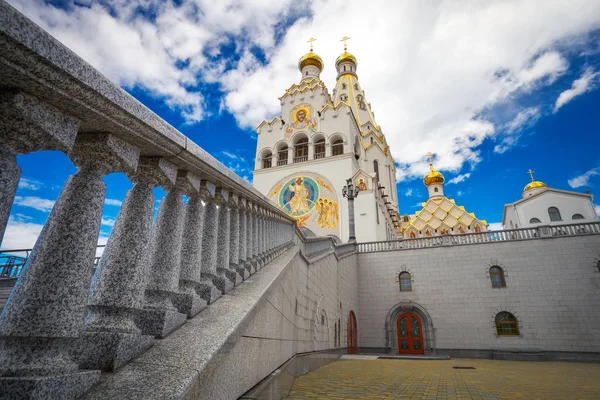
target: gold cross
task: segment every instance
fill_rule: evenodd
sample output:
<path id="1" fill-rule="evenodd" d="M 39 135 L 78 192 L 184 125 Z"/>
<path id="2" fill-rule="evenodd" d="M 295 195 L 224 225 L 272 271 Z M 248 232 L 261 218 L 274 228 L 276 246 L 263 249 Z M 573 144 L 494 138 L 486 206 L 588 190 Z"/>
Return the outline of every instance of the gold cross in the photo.
<path id="1" fill-rule="evenodd" d="M 526 172 L 529 174 L 530 174 L 532 182 L 534 181 L 534 177 L 533 176 L 534 171 L 530 169 Z"/>
<path id="2" fill-rule="evenodd" d="M 429 159 L 430 165 L 432 165 L 432 159 L 434 154 L 430 152 L 429 151 L 426 155 Z"/>
<path id="3" fill-rule="evenodd" d="M 316 39 L 312 37 L 306 42 L 310 43 L 310 52 L 313 52 L 313 42 L 317 40 L 318 39 Z"/>
<path id="4" fill-rule="evenodd" d="M 347 40 L 351 39 L 350 38 L 346 36 L 345 36 L 339 41 L 344 42 L 344 52 L 348 51 L 347 50 Z"/>

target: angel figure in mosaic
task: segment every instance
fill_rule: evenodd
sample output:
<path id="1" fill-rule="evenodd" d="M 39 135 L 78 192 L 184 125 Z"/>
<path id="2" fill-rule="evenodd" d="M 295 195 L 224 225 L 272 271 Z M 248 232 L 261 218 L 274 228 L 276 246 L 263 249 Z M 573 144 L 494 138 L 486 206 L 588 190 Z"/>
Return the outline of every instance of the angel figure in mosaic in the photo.
<path id="1" fill-rule="evenodd" d="M 329 201 L 328 207 L 329 205 L 328 213 L 329 211 L 328 217 L 327 219 L 329 223 L 329 227 L 333 228 L 337 227 L 339 216 L 338 210 L 338 206 L 336 202 Z"/>

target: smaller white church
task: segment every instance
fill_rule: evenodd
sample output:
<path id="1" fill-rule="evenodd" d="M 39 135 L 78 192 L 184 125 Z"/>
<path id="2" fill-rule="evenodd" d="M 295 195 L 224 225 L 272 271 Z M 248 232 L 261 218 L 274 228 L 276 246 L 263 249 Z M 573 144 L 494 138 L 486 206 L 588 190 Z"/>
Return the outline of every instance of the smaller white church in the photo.
<path id="1" fill-rule="evenodd" d="M 528 170 L 532 181 L 523 188 L 522 199 L 505 205 L 502 223 L 505 229 L 513 229 L 535 227 L 541 225 L 558 225 L 578 223 L 597 222 L 598 220 L 593 203 L 593 196 L 589 194 L 555 189 L 549 187 L 543 182 L 534 180 L 533 171 Z"/>

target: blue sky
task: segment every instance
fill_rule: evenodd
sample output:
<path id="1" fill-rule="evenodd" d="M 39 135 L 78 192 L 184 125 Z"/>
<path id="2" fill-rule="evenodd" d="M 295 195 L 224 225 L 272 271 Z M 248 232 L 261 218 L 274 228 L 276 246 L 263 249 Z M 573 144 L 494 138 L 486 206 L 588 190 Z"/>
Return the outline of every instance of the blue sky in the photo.
<path id="1" fill-rule="evenodd" d="M 349 48 L 357 57 L 359 78 L 398 164 L 399 212 L 413 214 L 427 195 L 421 179 L 428 168 L 424 153 L 436 153 L 436 167 L 446 175 L 445 194 L 492 224 L 501 221 L 504 204 L 517 200 L 529 179 L 526 171 L 533 168 L 536 178 L 557 189 L 598 192 L 600 184 L 600 114 L 597 109 L 600 102 L 600 1 L 547 1 L 543 10 L 533 1 L 452 2 L 448 1 L 398 2 L 378 0 L 366 11 L 359 1 L 323 0 L 308 1 L 301 9 L 292 0 L 226 0 L 215 3 L 204 0 L 182 0 L 170 3 L 151 0 L 102 2 L 90 0 L 75 1 L 8 0 L 15 6 L 118 84 L 245 179 L 251 181 L 256 142 L 254 127 L 263 119 L 279 115 L 278 96 L 300 77 L 295 64 L 307 49 L 306 38 L 316 36 L 315 49 L 327 64 L 321 76 L 331 91 L 335 84 L 333 62 L 342 50 L 338 37 L 350 35 Z M 18 157 L 23 176 L 2 248 L 31 247 L 67 177 L 76 170 L 61 152 L 41 152 Z M 100 241 L 108 237 L 121 202 L 131 185 L 123 173 L 106 176 L 107 196 Z M 157 188 L 157 200 L 164 193 Z"/>

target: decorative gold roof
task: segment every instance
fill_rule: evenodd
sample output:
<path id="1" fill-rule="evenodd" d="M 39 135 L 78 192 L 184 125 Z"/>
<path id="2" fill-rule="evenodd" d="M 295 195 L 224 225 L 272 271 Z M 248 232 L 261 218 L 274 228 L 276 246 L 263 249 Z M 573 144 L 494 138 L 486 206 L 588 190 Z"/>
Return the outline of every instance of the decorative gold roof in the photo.
<path id="1" fill-rule="evenodd" d="M 345 52 L 336 59 L 336 64 L 335 62 L 336 68 L 343 62 L 349 61 L 357 65 L 357 60 L 355 56 L 345 51 Z"/>
<path id="2" fill-rule="evenodd" d="M 524 187 L 523 192 L 533 189 L 537 188 L 548 187 L 546 184 L 540 181 L 535 181 L 533 175 L 534 170 L 533 172 L 530 168 L 527 172 L 530 176 L 531 178 L 531 182 Z"/>
<path id="3" fill-rule="evenodd" d="M 429 153 L 428 152 L 428 156 L 430 157 L 430 173 L 426 174 L 424 178 L 424 183 L 427 187 L 428 186 L 432 184 L 443 184 L 445 179 L 442 173 L 439 172 L 434 169 L 432 159 L 433 154 Z"/>
<path id="4" fill-rule="evenodd" d="M 315 53 L 311 51 L 310 52 L 301 57 L 299 61 L 298 66 L 299 70 L 301 70 L 305 67 L 310 65 L 315 66 L 321 71 L 323 70 L 324 65 L 323 61 L 320 56 L 319 56 Z"/>
<path id="5" fill-rule="evenodd" d="M 418 211 L 409 221 L 401 223 L 401 230 L 405 238 L 410 238 L 412 233 L 414 237 L 433 236 L 437 236 L 447 234 L 457 234 L 473 232 L 482 232 L 487 231 L 488 223 L 484 220 L 480 220 L 472 213 L 467 212 L 463 206 L 457 206 L 454 200 L 441 196 L 431 198 L 422 204 L 422 209 Z"/>

